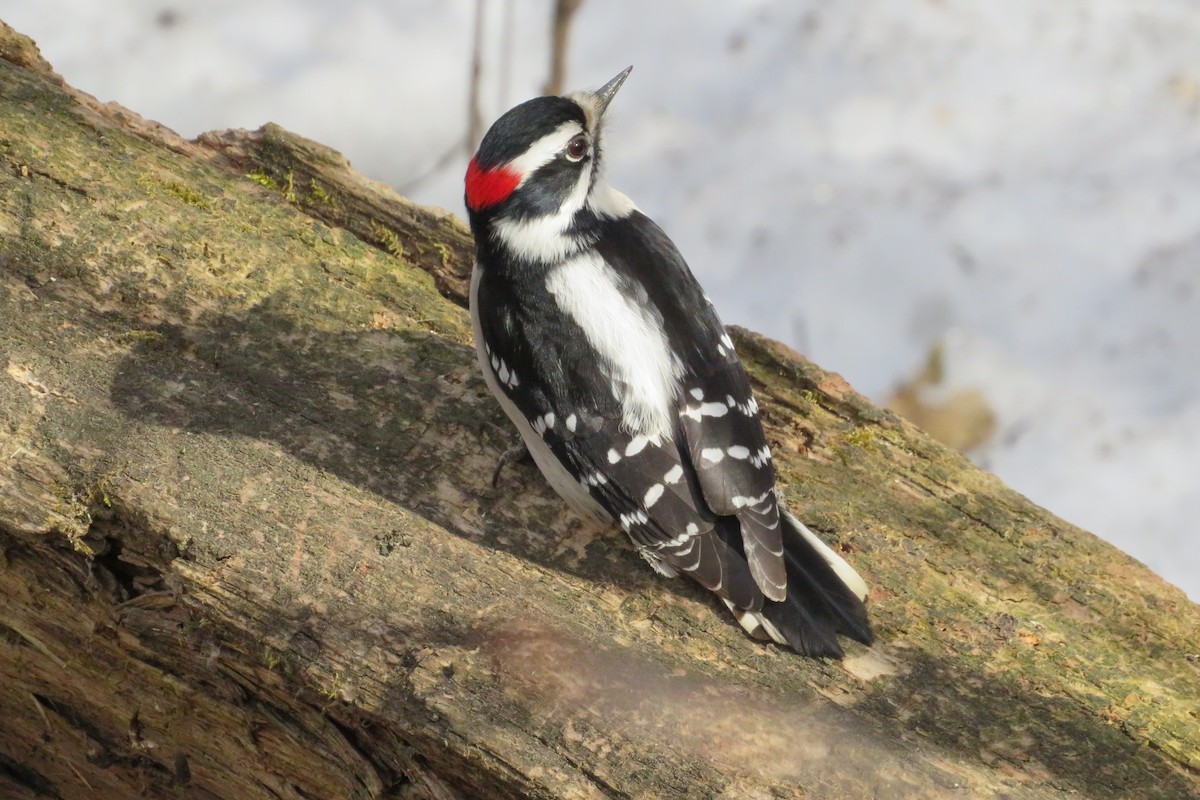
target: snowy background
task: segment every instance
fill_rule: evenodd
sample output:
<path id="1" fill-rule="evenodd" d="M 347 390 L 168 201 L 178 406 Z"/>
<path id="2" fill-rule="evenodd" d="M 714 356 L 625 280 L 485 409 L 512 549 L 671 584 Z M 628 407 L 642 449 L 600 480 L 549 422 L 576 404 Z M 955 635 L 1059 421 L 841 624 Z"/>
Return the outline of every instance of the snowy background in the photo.
<path id="1" fill-rule="evenodd" d="M 608 141 L 610 179 L 671 233 L 726 319 L 787 341 L 880 402 L 919 371 L 934 347 L 943 351 L 944 394 L 974 387 L 996 415 L 997 429 L 971 456 L 1032 499 L 1112 541 L 1200 600 L 1200 224 L 1200 6 L 1190 0 L 845 0 L 836 4 L 795 0 L 586 0 L 572 27 L 568 87 L 595 87 L 632 62 L 637 67 L 615 103 Z M 416 199 L 460 212 L 475 3 L 470 0 L 173 0 L 0 0 L 0 18 L 36 39 L 48 60 L 72 84 L 193 136 L 205 130 L 276 123 L 344 151 L 359 169 Z M 485 0 L 482 111 L 489 121 L 511 105 L 540 92 L 548 70 L 550 0 Z"/>

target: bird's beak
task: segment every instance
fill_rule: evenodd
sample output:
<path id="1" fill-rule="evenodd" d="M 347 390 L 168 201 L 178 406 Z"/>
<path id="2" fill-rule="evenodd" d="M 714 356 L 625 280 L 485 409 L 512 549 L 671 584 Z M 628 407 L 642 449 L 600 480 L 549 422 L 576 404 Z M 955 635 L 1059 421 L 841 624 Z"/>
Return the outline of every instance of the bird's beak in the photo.
<path id="1" fill-rule="evenodd" d="M 597 103 L 596 107 L 599 117 L 603 117 L 608 106 L 619 89 L 631 72 L 633 68 L 632 64 L 621 72 L 599 89 L 594 92 L 597 99 Z"/>

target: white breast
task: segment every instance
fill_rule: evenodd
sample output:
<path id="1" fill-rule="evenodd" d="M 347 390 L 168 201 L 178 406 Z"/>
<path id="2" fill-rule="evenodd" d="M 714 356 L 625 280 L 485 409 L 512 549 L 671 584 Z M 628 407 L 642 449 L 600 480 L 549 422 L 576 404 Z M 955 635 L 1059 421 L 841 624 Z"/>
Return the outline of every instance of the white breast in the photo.
<path id="1" fill-rule="evenodd" d="M 653 309 L 642 287 L 637 285 L 639 296 L 631 298 L 619 288 L 618 276 L 597 253 L 585 252 L 554 268 L 547 276 L 546 287 L 564 312 L 578 324 L 591 347 L 598 354 L 601 366 L 614 378 L 614 396 L 622 405 L 623 427 L 632 434 L 670 437 L 674 421 L 673 406 L 684 367 L 670 349 L 660 315 Z"/>

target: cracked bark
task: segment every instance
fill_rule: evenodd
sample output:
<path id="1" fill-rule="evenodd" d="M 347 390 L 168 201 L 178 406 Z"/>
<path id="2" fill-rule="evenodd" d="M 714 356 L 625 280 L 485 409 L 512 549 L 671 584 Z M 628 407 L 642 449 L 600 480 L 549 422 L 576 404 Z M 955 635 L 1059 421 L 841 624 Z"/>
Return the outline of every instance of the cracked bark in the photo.
<path id="1" fill-rule="evenodd" d="M 869 578 L 879 646 L 851 648 L 844 664 L 815 662 L 748 641 L 702 591 L 654 577 L 616 533 L 572 518 L 529 467 L 511 466 L 495 491 L 488 476 L 512 434 L 476 373 L 463 304 L 470 240 L 455 218 L 411 204 L 354 172 L 339 155 L 278 128 L 208 134 L 195 142 L 64 86 L 26 38 L 0 31 L 0 691 L 0 794 L 13 797 L 377 798 L 804 797 L 1191 797 L 1200 794 L 1200 611 L 1129 557 L 1044 511 L 784 347 L 744 330 L 734 337 L 753 377 L 790 504 Z"/>

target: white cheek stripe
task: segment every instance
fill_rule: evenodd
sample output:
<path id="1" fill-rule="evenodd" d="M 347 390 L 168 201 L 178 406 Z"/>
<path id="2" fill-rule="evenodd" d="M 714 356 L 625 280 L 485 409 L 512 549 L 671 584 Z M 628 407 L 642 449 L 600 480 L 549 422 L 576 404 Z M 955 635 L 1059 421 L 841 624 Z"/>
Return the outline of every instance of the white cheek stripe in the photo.
<path id="1" fill-rule="evenodd" d="M 602 179 L 592 183 L 593 160 L 581 173 L 575 186 L 555 214 L 519 220 L 500 216 L 491 223 L 493 235 L 511 251 L 547 264 L 564 260 L 577 253 L 591 242 L 587 239 L 571 235 L 568 231 L 576 215 L 587 205 L 593 213 L 606 218 L 624 218 L 637 210 L 632 201 L 625 195 L 609 187 Z"/>

